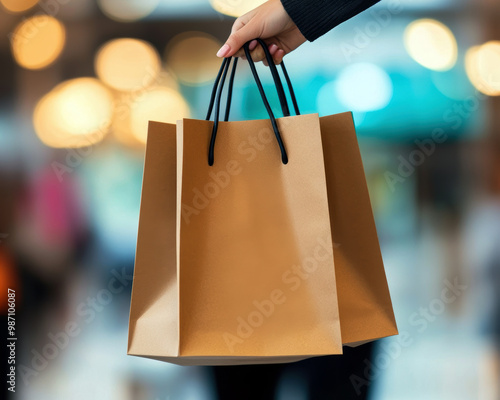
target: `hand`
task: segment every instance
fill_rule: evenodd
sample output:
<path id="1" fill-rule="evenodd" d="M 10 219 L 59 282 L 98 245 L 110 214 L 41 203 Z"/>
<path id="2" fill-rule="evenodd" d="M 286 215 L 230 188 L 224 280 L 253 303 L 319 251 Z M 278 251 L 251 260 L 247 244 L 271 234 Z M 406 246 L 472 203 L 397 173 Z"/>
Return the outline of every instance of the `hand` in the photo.
<path id="1" fill-rule="evenodd" d="M 289 53 L 306 41 L 305 38 L 288 15 L 282 5 L 280 0 L 269 0 L 260 6 L 240 17 L 234 22 L 231 33 L 225 43 L 217 53 L 217 57 L 228 57 L 233 56 L 240 57 L 245 55 L 242 46 L 248 41 L 257 38 L 262 38 L 267 45 L 275 63 L 278 64 L 283 60 L 284 55 Z M 257 41 L 253 40 L 250 44 L 250 48 L 253 60 L 258 61 L 263 60 L 265 56 L 261 46 L 257 47 Z"/>

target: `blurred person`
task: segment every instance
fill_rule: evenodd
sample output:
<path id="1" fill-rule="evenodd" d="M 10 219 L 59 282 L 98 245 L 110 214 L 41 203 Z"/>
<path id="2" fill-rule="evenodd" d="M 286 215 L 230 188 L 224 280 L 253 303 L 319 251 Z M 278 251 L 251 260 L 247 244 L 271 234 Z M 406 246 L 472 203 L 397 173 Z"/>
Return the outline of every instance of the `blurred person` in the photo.
<path id="1" fill-rule="evenodd" d="M 367 399 L 370 387 L 374 380 L 367 378 L 366 370 L 370 365 L 373 348 L 373 344 L 369 343 L 354 348 L 344 347 L 342 356 L 326 356 L 316 357 L 293 363 L 287 364 L 248 365 L 234 366 L 218 366 L 212 368 L 217 392 L 218 400 L 234 399 L 243 400 L 270 400 L 277 399 L 279 383 L 284 376 L 300 376 L 301 392 L 306 393 L 309 400 L 332 400 Z"/>
<path id="2" fill-rule="evenodd" d="M 56 281 L 65 275 L 72 261 L 80 255 L 84 247 L 88 230 L 81 185 L 76 176 L 67 175 L 62 180 L 54 171 L 54 161 L 51 165 L 36 172 L 33 176 L 29 178 L 26 186 L 21 194 L 15 211 L 16 217 L 15 235 L 14 239 L 17 252 L 32 268 L 31 272 L 47 282 Z"/>
<path id="3" fill-rule="evenodd" d="M 479 201 L 467 210 L 462 240 L 466 262 L 471 267 L 468 278 L 470 285 L 466 313 L 463 318 L 479 341 L 485 340 L 490 343 L 492 351 L 489 358 L 486 362 L 491 369 L 491 377 L 485 377 L 486 381 L 490 378 L 492 384 L 490 389 L 500 396 L 500 294 L 498 290 L 500 286 L 500 202 L 496 194 Z"/>
<path id="4" fill-rule="evenodd" d="M 219 57 L 243 56 L 242 46 L 247 42 L 257 38 L 263 39 L 267 45 L 275 63 L 279 64 L 286 55 L 307 41 L 312 42 L 338 25 L 370 7 L 380 0 L 269 0 L 260 6 L 237 19 L 234 23 L 229 37 L 217 53 Z M 351 375 L 364 376 L 363 371 L 372 353 L 372 344 L 366 344 L 357 348 L 347 349 L 342 357 L 328 356 L 314 358 L 293 364 L 230 366 L 213 367 L 214 376 L 219 400 L 232 399 L 248 399 L 271 400 L 276 398 L 277 386 L 285 368 L 298 369 L 306 382 L 309 399 L 365 399 L 368 394 L 369 385 L 364 385 L 356 390 L 350 379 Z M 254 61 L 264 60 L 264 53 L 257 45 L 257 41 L 253 40 L 249 45 Z"/>

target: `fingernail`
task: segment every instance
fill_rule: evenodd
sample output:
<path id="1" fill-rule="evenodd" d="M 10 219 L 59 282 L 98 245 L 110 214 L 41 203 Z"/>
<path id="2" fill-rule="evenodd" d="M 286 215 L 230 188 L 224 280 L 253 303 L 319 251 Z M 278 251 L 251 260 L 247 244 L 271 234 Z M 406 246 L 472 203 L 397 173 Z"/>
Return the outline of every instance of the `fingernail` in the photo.
<path id="1" fill-rule="evenodd" d="M 249 45 L 249 50 L 251 51 L 255 49 L 258 43 L 257 40 L 252 40 Z"/>
<path id="2" fill-rule="evenodd" d="M 230 50 L 230 48 L 228 44 L 224 44 L 219 50 L 217 53 L 217 56 L 220 57 L 225 57 L 226 55 Z"/>
<path id="3" fill-rule="evenodd" d="M 273 44 L 269 47 L 269 51 L 272 55 L 273 54 L 278 50 L 278 46 L 274 44 Z"/>

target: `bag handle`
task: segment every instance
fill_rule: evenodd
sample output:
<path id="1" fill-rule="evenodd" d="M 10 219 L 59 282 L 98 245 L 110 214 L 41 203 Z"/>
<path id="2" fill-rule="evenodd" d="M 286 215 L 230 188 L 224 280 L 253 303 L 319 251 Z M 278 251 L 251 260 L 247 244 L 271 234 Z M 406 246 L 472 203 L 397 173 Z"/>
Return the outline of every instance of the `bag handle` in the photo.
<path id="1" fill-rule="evenodd" d="M 227 63 L 230 63 L 231 57 L 227 58 L 224 58 L 215 81 L 213 87 L 208 108 L 207 113 L 205 120 L 209 121 L 213 109 L 217 93 L 218 86 L 222 76 Z M 230 76 L 228 92 L 227 97 L 226 109 L 224 121 L 228 121 L 231 104 L 234 80 L 238 58 L 234 57 L 233 68 Z"/>
<path id="2" fill-rule="evenodd" d="M 292 84 L 285 66 L 283 60 L 280 64 L 283 74 L 287 83 L 289 93 L 293 103 L 294 109 L 296 115 L 300 115 L 300 113 L 298 105 L 294 91 Z"/>
<path id="3" fill-rule="evenodd" d="M 261 45 L 264 51 L 278 94 L 284 117 L 290 116 L 288 104 L 281 79 L 280 78 L 275 64 L 269 51 L 266 43 L 261 38 L 256 38 L 257 42 Z M 295 114 L 300 116 L 300 113 L 295 95 L 292 84 L 285 66 L 283 60 L 280 65 L 288 87 L 289 92 L 294 108 Z M 256 81 L 259 80 L 255 67 L 254 62 L 250 55 L 249 48 L 250 41 L 243 46 L 251 69 Z"/>
<path id="4" fill-rule="evenodd" d="M 222 74 L 228 58 L 224 58 L 214 83 L 208 108 L 207 113 L 205 120 L 209 120 L 214 106 L 217 90 Z M 294 109 L 296 115 L 300 115 L 300 113 L 293 87 L 283 60 L 279 65 L 281 66 L 282 72 L 284 76 L 287 83 L 288 91 L 293 103 Z M 226 111 L 224 121 L 228 121 L 231 104 L 232 96 L 232 92 L 234 80 L 238 58 L 234 58 L 233 68 L 230 76 L 228 92 L 227 97 L 226 107 Z M 284 107 L 282 107 L 283 115 L 286 116 Z M 278 86 L 278 82 L 277 84 L 275 80 L 275 85 Z M 274 75 L 273 78 L 274 81 Z"/>
<path id="5" fill-rule="evenodd" d="M 221 96 L 225 81 L 227 73 L 229 69 L 231 58 L 226 58 L 223 62 L 217 78 L 216 80 L 221 80 L 221 82 L 217 89 L 216 96 L 216 105 L 214 115 L 214 122 L 209 147 L 208 162 L 211 167 L 214 162 L 214 153 L 215 141 L 218 129 L 219 118 L 220 104 Z M 207 121 L 209 118 L 211 113 L 211 109 L 213 106 L 214 96 L 216 88 L 214 87 L 211 98 L 209 112 L 207 116 Z M 230 97 L 228 93 L 228 104 L 226 108 L 226 113 L 225 117 L 229 117 L 229 108 L 230 104 L 229 101 Z M 235 68 L 233 63 L 233 73 Z M 231 84 L 232 87 L 232 81 Z"/>
<path id="6" fill-rule="evenodd" d="M 214 116 L 214 123 L 209 148 L 209 152 L 208 157 L 209 165 L 213 165 L 215 142 L 218 126 L 221 95 L 232 57 L 224 58 L 213 87 L 206 119 L 209 120 L 215 101 L 216 105 Z M 245 56 L 246 55 L 252 72 L 271 122 L 281 153 L 282 161 L 285 165 L 288 161 L 288 157 L 273 113 L 268 101 L 255 67 L 255 64 L 250 54 L 249 45 L 251 40 L 244 45 Z M 284 89 L 275 64 L 265 42 L 260 39 L 256 39 L 263 49 L 273 77 L 284 116 L 289 116 L 290 114 Z M 226 107 L 226 111 L 224 120 L 227 121 L 229 117 L 234 79 L 237 63 L 237 58 L 234 58 L 233 68 L 230 76 Z M 300 115 L 300 113 L 292 85 L 284 63 L 280 63 L 288 88 L 293 104 L 296 115 Z"/>

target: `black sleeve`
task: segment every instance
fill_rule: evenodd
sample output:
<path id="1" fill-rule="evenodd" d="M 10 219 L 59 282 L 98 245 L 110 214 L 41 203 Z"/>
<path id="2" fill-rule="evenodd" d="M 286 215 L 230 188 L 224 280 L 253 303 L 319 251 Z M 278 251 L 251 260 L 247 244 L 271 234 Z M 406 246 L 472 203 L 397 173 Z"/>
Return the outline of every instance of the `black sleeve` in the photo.
<path id="1" fill-rule="evenodd" d="M 281 0 L 285 10 L 301 32 L 308 41 L 313 41 L 321 36 L 336 26 L 365 10 L 381 0 Z"/>

